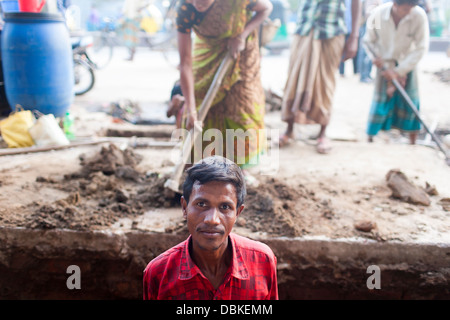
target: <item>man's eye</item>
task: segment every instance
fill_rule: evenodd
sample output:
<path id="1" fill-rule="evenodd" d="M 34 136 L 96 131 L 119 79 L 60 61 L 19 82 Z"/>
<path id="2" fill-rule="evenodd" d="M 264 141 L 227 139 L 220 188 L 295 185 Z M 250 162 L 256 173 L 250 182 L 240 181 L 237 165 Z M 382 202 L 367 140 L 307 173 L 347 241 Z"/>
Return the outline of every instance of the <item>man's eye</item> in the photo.
<path id="1" fill-rule="evenodd" d="M 207 205 L 203 202 L 199 202 L 198 201 L 197 206 L 201 207 L 205 207 L 203 206 Z"/>
<path id="2" fill-rule="evenodd" d="M 225 204 L 221 206 L 221 209 L 224 210 L 230 210 L 231 208 L 229 205 Z"/>

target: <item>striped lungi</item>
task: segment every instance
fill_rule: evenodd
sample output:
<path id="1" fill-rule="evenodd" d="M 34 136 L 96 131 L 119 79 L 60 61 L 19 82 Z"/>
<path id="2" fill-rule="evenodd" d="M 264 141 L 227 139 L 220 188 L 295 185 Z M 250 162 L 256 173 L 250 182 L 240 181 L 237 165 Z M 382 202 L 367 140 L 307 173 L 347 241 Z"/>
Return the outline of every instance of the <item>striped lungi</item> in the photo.
<path id="1" fill-rule="evenodd" d="M 123 45 L 129 48 L 136 48 L 139 43 L 140 21 L 139 19 L 131 19 L 127 18 L 124 23 L 121 30 L 121 34 L 123 38 Z"/>
<path id="2" fill-rule="evenodd" d="M 314 39 L 313 35 L 313 31 L 307 36 L 294 35 L 291 47 L 288 76 L 285 88 L 282 106 L 282 121 L 288 121 L 294 118 L 296 123 L 317 123 L 325 126 L 329 123 L 336 81 L 336 74 L 342 55 L 345 40 L 345 36 L 341 35 L 328 39 Z"/>
<path id="3" fill-rule="evenodd" d="M 411 133 L 420 131 L 421 127 L 420 121 L 417 118 L 397 89 L 390 99 L 386 93 L 387 83 L 378 68 L 375 82 L 375 89 L 368 121 L 367 132 L 368 136 L 374 136 L 381 130 L 389 130 L 392 128 L 396 128 Z M 405 89 L 406 92 L 418 110 L 420 109 L 420 102 L 418 92 L 418 82 L 416 69 L 407 74 Z"/>

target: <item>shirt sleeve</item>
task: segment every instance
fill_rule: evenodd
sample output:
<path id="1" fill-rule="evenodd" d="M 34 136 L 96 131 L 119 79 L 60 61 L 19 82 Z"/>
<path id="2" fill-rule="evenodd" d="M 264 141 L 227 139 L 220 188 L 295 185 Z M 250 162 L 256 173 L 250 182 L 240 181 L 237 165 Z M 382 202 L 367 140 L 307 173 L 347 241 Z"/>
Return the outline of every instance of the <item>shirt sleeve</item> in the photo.
<path id="1" fill-rule="evenodd" d="M 257 4 L 258 0 L 249 0 L 249 2 L 247 6 L 248 11 L 249 10 L 252 10 L 255 5 Z"/>
<path id="2" fill-rule="evenodd" d="M 157 290 L 154 289 L 153 278 L 152 278 L 150 265 L 148 265 L 144 271 L 143 280 L 143 300 L 157 300 Z"/>
<path id="3" fill-rule="evenodd" d="M 377 21 L 380 21 L 379 11 L 376 11 L 370 15 L 367 21 L 365 34 L 363 37 L 362 44 L 367 55 L 372 60 L 377 56 L 381 56 L 380 48 L 376 45 L 378 39 L 377 26 Z"/>
<path id="4" fill-rule="evenodd" d="M 176 22 L 177 31 L 183 33 L 190 33 L 195 22 L 195 20 L 196 16 L 194 7 L 190 4 L 188 4 L 184 2 L 182 2 L 179 6 L 177 11 Z"/>
<path id="5" fill-rule="evenodd" d="M 279 300 L 278 293 L 277 274 L 277 260 L 274 254 L 270 260 L 270 265 L 271 273 L 270 278 L 271 276 L 270 286 L 271 284 L 269 293 L 267 297 L 267 300 Z"/>
<path id="6" fill-rule="evenodd" d="M 429 42 L 429 29 L 428 18 L 424 12 L 417 16 L 417 24 L 416 31 L 412 32 L 413 36 L 413 41 L 415 45 L 414 49 L 409 52 L 402 60 L 398 61 L 398 65 L 393 69 L 401 76 L 405 76 L 415 68 L 419 62 L 421 60 L 428 50 Z"/>

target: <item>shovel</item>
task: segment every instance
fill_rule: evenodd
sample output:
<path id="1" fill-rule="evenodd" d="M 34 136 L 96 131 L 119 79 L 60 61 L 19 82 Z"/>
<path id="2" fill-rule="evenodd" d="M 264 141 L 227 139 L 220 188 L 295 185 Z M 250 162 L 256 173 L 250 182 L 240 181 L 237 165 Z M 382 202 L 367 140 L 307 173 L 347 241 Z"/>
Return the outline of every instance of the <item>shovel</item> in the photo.
<path id="1" fill-rule="evenodd" d="M 221 63 L 215 75 L 211 85 L 207 92 L 198 112 L 198 120 L 195 125 L 195 127 L 190 130 L 189 134 L 182 147 L 182 153 L 175 167 L 171 178 L 165 182 L 164 187 L 169 189 L 177 193 L 181 193 L 179 189 L 180 181 L 182 175 L 186 164 L 191 155 L 191 151 L 198 136 L 202 131 L 201 125 L 198 123 L 203 123 L 204 120 L 219 89 L 223 79 L 230 66 L 233 61 L 233 59 L 229 52 L 227 54 Z"/>
<path id="2" fill-rule="evenodd" d="M 419 121 L 430 135 L 444 155 L 446 159 L 445 158 L 446 164 L 450 166 L 450 158 L 447 153 L 440 140 L 434 133 L 433 131 L 429 129 L 429 128 L 420 116 L 419 112 L 411 99 L 405 90 L 396 79 L 393 79 L 392 82 L 401 95 L 407 103 L 409 107 L 413 112 Z M 373 49 L 368 45 L 366 45 L 366 47 L 375 58 L 376 56 Z M 386 70 L 382 67 L 382 71 Z"/>

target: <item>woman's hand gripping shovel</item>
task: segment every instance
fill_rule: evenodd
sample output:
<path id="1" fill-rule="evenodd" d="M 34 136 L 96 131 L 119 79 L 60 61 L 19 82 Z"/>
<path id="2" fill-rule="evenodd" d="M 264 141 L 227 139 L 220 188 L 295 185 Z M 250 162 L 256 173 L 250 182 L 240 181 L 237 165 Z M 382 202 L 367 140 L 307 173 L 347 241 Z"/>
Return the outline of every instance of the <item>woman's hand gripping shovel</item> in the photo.
<path id="1" fill-rule="evenodd" d="M 164 187 L 178 193 L 181 193 L 179 189 L 180 182 L 184 169 L 186 163 L 191 156 L 191 151 L 194 145 L 195 141 L 199 138 L 199 134 L 201 134 L 202 130 L 201 124 L 204 120 L 219 89 L 223 79 L 231 64 L 234 60 L 231 55 L 227 53 L 217 71 L 210 87 L 202 103 L 198 112 L 198 120 L 193 128 L 190 130 L 189 135 L 184 141 L 181 154 L 170 179 L 165 182 Z"/>
<path id="2" fill-rule="evenodd" d="M 392 82 L 401 95 L 407 103 L 409 107 L 413 112 L 419 121 L 430 135 L 444 155 L 446 163 L 450 166 L 450 158 L 447 152 L 439 139 L 434 133 L 426 124 L 420 116 L 419 112 L 415 106 L 411 99 L 405 90 L 400 83 L 396 79 L 392 79 Z M 374 57 L 377 57 L 373 49 L 367 44 L 366 47 Z M 382 71 L 386 70 L 382 67 Z"/>

